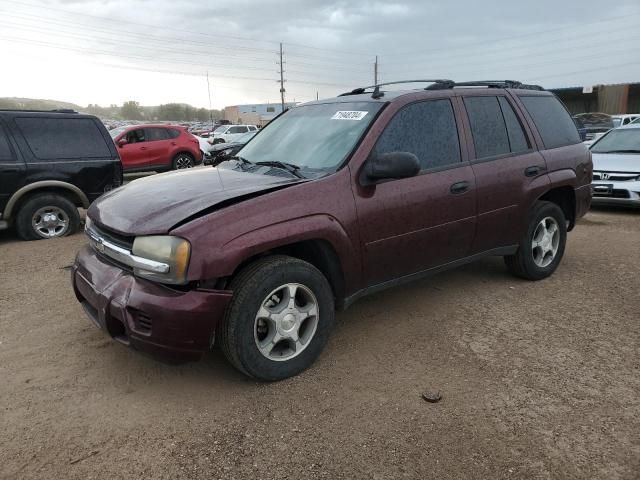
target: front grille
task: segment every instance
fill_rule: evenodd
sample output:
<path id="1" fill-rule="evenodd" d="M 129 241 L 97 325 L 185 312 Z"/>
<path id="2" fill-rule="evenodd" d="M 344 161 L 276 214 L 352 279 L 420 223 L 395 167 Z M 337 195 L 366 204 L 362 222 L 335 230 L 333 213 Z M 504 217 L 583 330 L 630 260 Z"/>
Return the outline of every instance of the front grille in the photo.
<path id="1" fill-rule="evenodd" d="M 99 227 L 94 221 L 91 226 L 91 230 L 99 237 L 125 249 L 132 250 L 134 237 L 132 236 L 126 236 L 115 232 L 105 227 Z"/>
<path id="2" fill-rule="evenodd" d="M 630 198 L 630 193 L 628 190 L 620 189 L 613 189 L 610 193 L 606 192 L 602 192 L 594 191 L 593 194 L 594 197 L 618 198 L 625 199 Z"/>
<path id="3" fill-rule="evenodd" d="M 632 181 L 640 178 L 640 173 L 611 172 L 593 172 L 593 180 L 606 181 Z"/>

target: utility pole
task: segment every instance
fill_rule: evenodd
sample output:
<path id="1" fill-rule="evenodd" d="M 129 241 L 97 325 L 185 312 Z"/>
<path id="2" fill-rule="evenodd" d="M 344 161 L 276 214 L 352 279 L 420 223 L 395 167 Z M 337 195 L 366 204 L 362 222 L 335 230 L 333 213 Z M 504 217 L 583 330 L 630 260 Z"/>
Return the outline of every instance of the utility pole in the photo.
<path id="1" fill-rule="evenodd" d="M 211 91 L 209 81 L 208 70 L 206 73 L 208 91 L 209 103 L 209 110 L 210 118 L 211 128 L 213 131 L 213 125 L 214 125 L 212 112 L 212 108 Z"/>
<path id="2" fill-rule="evenodd" d="M 283 49 L 283 45 L 284 44 L 280 43 L 280 47 L 279 54 L 280 61 L 278 63 L 280 66 L 279 74 L 280 72 L 280 85 L 281 101 L 282 111 L 284 112 L 285 107 L 285 103 L 284 72 Z"/>
<path id="3" fill-rule="evenodd" d="M 378 85 L 378 58 L 377 54 L 375 58 L 374 69 L 374 85 Z"/>

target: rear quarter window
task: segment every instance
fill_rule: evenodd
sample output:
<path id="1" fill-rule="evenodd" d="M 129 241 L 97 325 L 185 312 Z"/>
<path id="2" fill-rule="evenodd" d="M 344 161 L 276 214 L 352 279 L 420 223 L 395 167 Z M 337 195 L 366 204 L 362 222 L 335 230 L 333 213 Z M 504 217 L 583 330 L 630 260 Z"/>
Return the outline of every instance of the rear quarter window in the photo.
<path id="1" fill-rule="evenodd" d="M 176 138 L 180 136 L 180 131 L 176 129 L 167 129 L 167 133 L 170 139 L 171 138 Z"/>
<path id="2" fill-rule="evenodd" d="M 30 149 L 36 158 L 43 160 L 92 158 L 107 158 L 113 156 L 96 122 L 90 118 L 58 118 L 18 117 L 15 121 Z"/>
<path id="3" fill-rule="evenodd" d="M 6 161 L 13 160 L 12 150 L 11 149 L 8 138 L 2 126 L 0 124 L 0 161 Z"/>
<path id="4" fill-rule="evenodd" d="M 554 96 L 526 96 L 519 96 L 531 116 L 537 129 L 541 136 L 546 149 L 552 149 L 581 142 L 580 137 L 575 124 L 563 104 Z"/>

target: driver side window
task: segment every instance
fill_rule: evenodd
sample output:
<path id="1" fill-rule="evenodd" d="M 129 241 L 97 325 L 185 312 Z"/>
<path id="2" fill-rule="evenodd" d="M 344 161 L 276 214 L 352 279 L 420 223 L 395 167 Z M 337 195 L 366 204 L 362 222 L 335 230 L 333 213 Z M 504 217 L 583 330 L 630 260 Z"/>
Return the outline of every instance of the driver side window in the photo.
<path id="1" fill-rule="evenodd" d="M 422 171 L 449 165 L 461 163 L 460 147 L 454 112 L 450 100 L 445 99 L 420 102 L 408 105 L 400 110 L 391 120 L 380 137 L 374 149 L 374 154 L 381 154 L 393 152 L 410 152 L 418 157 Z"/>
<path id="2" fill-rule="evenodd" d="M 126 135 L 127 143 L 131 144 L 132 143 L 137 143 L 144 142 L 145 140 L 145 134 L 144 129 L 138 129 L 130 131 Z"/>

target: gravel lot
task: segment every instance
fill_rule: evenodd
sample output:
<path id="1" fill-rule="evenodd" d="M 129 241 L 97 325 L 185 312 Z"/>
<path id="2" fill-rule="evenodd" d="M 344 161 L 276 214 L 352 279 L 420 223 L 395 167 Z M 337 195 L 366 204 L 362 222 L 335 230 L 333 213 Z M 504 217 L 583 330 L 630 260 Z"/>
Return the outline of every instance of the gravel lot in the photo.
<path id="1" fill-rule="evenodd" d="M 124 478 L 263 479 L 536 478 L 640 478 L 640 212 L 600 210 L 590 213 L 571 234 L 563 263 L 552 279 L 532 284 L 509 277 L 500 259 L 490 259 L 424 281 L 364 299 L 339 316 L 337 328 L 327 348 L 315 366 L 301 376 L 275 384 L 256 383 L 235 372 L 216 351 L 199 363 L 171 367 L 130 351 L 110 340 L 87 320 L 73 296 L 66 269 L 85 238 L 80 234 L 65 239 L 24 243 L 9 232 L 0 232 L 0 478 Z M 443 397 L 440 403 L 426 403 L 420 396 L 426 390 L 439 390 Z"/>

